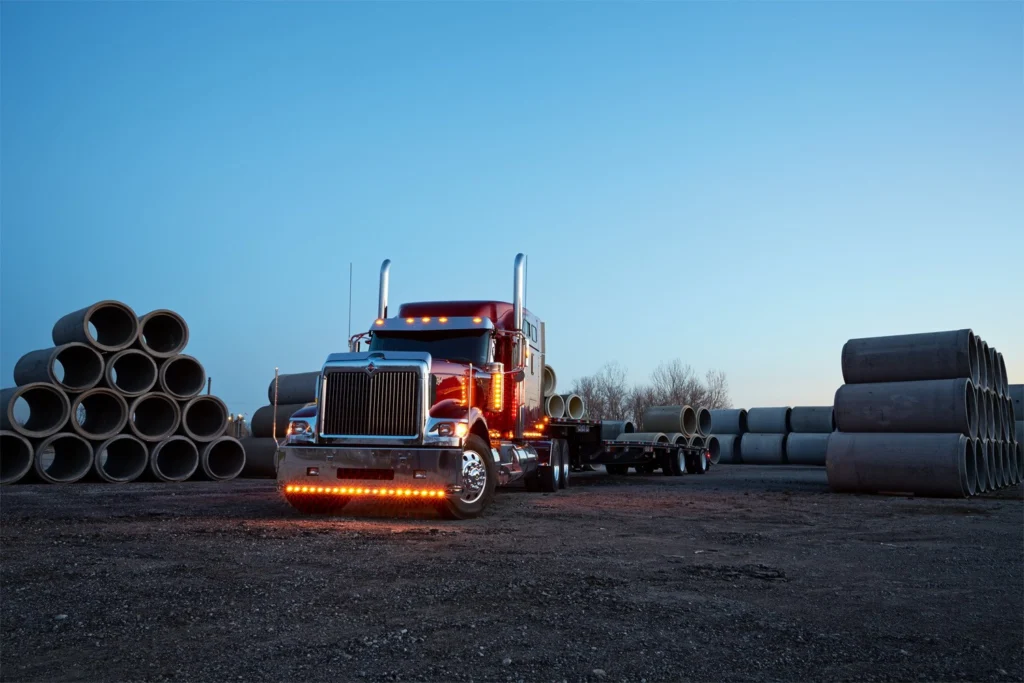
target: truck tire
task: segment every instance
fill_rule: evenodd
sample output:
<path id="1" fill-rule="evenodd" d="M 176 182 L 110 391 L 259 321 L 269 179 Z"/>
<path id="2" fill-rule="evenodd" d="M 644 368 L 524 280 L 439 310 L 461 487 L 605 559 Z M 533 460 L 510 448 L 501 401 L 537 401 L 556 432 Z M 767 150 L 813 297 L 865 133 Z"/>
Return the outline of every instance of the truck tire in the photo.
<path id="1" fill-rule="evenodd" d="M 540 490 L 546 493 L 557 492 L 561 487 L 561 477 L 563 457 L 563 453 L 561 448 L 557 446 L 557 442 L 561 440 L 552 440 L 549 464 L 538 466 L 539 474 Z"/>
<path id="2" fill-rule="evenodd" d="M 663 473 L 666 475 L 679 476 L 683 474 L 687 468 L 685 450 L 679 447 L 674 453 L 670 453 L 667 457 L 667 461 L 663 466 Z"/>
<path id="3" fill-rule="evenodd" d="M 686 456 L 686 474 L 704 474 L 708 471 L 709 467 L 708 459 L 702 450 L 701 454 Z"/>
<path id="4" fill-rule="evenodd" d="M 463 448 L 463 473 L 462 480 L 464 491 L 450 494 L 441 501 L 439 509 L 441 516 L 447 519 L 460 520 L 478 517 L 493 501 L 497 484 L 498 469 L 490 449 L 480 436 L 472 434 L 467 439 Z"/>
<path id="5" fill-rule="evenodd" d="M 570 477 L 570 457 L 568 443 L 565 439 L 557 439 L 560 444 L 560 448 L 562 461 L 561 468 L 561 478 L 559 484 L 559 489 L 565 489 L 569 487 Z"/>
<path id="6" fill-rule="evenodd" d="M 285 497 L 288 503 L 299 512 L 306 515 L 328 515 L 337 513 L 349 503 L 350 497 L 330 494 L 292 494 L 284 493 Z"/>
<path id="7" fill-rule="evenodd" d="M 606 464 L 605 467 L 607 474 L 617 476 L 621 476 L 626 474 L 628 470 L 628 466 L 619 464 Z"/>

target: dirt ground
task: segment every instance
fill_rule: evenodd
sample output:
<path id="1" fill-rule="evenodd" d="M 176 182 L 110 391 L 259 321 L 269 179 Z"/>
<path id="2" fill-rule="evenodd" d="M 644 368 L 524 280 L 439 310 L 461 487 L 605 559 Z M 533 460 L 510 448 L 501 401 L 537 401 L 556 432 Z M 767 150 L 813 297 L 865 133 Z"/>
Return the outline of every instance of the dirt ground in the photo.
<path id="1" fill-rule="evenodd" d="M 703 476 L 610 478 L 602 473 L 574 475 L 570 490 L 551 495 L 502 490 L 484 519 L 448 523 L 419 508 L 392 508 L 398 519 L 354 506 L 335 518 L 302 518 L 282 501 L 272 481 L 209 483 L 5 487 L 0 494 L 0 681 L 350 681 L 629 681 L 1024 680 L 1024 507 L 1020 488 L 962 501 L 829 494 L 823 469 L 727 466 Z"/>

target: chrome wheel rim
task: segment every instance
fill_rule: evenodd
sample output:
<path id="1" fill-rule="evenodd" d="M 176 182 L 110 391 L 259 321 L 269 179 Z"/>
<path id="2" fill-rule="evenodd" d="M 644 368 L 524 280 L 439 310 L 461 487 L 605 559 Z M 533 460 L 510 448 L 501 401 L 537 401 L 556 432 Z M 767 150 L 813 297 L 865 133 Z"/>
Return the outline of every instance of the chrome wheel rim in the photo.
<path id="1" fill-rule="evenodd" d="M 686 468 L 685 456 L 685 452 L 682 448 L 677 451 L 677 472 L 685 472 Z"/>
<path id="2" fill-rule="evenodd" d="M 485 490 L 487 482 L 487 471 L 482 458 L 476 451 L 467 450 L 463 452 L 462 475 L 462 483 L 463 487 L 462 500 L 467 503 L 473 503 L 481 498 Z"/>

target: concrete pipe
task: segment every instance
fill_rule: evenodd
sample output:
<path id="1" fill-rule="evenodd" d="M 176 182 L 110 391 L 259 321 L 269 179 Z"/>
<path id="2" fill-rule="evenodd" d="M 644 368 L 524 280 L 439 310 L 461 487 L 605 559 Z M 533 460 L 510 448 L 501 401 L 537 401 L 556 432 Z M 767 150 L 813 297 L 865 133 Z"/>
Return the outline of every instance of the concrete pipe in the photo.
<path id="1" fill-rule="evenodd" d="M 842 352 L 842 370 L 845 383 L 850 384 L 964 378 L 970 378 L 976 384 L 979 380 L 980 359 L 975 336 L 970 328 L 939 332 L 850 339 L 844 346 Z"/>
<path id="2" fill-rule="evenodd" d="M 242 438 L 241 443 L 245 452 L 245 464 L 239 478 L 275 478 L 277 474 L 277 460 L 276 456 L 278 449 L 277 443 L 271 438 Z"/>
<path id="3" fill-rule="evenodd" d="M 157 363 L 145 352 L 135 349 L 128 349 L 119 352 L 107 359 L 105 371 L 106 385 L 129 397 L 140 396 L 151 391 L 157 383 L 158 375 Z"/>
<path id="4" fill-rule="evenodd" d="M 228 425 L 228 408 L 221 399 L 211 395 L 201 395 L 190 400 L 181 408 L 181 418 L 179 430 L 194 441 L 205 442 L 213 440 L 225 435 Z"/>
<path id="5" fill-rule="evenodd" d="M 986 492 L 991 488 L 989 482 L 989 457 L 985 439 L 978 438 L 973 440 L 976 453 L 977 489 L 978 494 Z"/>
<path id="6" fill-rule="evenodd" d="M 1001 407 L 1001 418 L 1003 426 L 1003 433 L 1002 440 L 1009 442 L 1013 442 L 1015 438 L 1014 429 L 1014 417 L 1012 414 L 1012 404 L 1008 398 L 1004 397 L 998 397 L 997 400 Z"/>
<path id="7" fill-rule="evenodd" d="M 719 462 L 722 464 L 741 464 L 740 445 L 741 435 L 735 434 L 718 434 L 714 437 L 719 441 L 720 458 Z"/>
<path id="8" fill-rule="evenodd" d="M 305 372 L 307 373 L 287 374 L 279 375 L 278 381 L 277 404 L 303 404 L 315 402 L 320 376 L 320 372 Z M 268 402 L 273 405 L 275 401 L 275 383 L 272 379 L 268 387 Z"/>
<path id="9" fill-rule="evenodd" d="M 70 425 L 77 434 L 92 441 L 104 441 L 120 433 L 127 425 L 129 414 L 129 407 L 124 397 L 114 390 L 100 387 L 89 390 L 77 396 L 71 404 L 71 412 Z"/>
<path id="10" fill-rule="evenodd" d="M 179 400 L 184 400 L 199 395 L 206 386 L 206 374 L 204 368 L 195 358 L 184 354 L 180 354 L 165 360 L 159 369 L 159 382 L 163 391 Z"/>
<path id="11" fill-rule="evenodd" d="M 561 418 L 565 416 L 565 400 L 560 396 L 556 394 L 545 398 L 545 413 L 548 417 L 556 419 Z"/>
<path id="12" fill-rule="evenodd" d="M 564 417 L 577 420 L 581 419 L 585 416 L 586 408 L 584 400 L 579 396 L 573 393 L 561 395 L 565 406 L 565 412 Z"/>
<path id="13" fill-rule="evenodd" d="M 543 396 L 549 396 L 554 395 L 557 384 L 557 375 L 553 367 L 544 364 L 543 369 L 543 380 L 542 384 L 543 388 Z"/>
<path id="14" fill-rule="evenodd" d="M 987 484 L 987 489 L 991 491 L 999 488 L 998 482 L 999 478 L 998 471 L 999 467 L 998 456 L 998 450 L 996 447 L 996 442 L 992 440 L 986 439 L 984 444 L 987 464 L 987 471 L 988 475 Z"/>
<path id="15" fill-rule="evenodd" d="M 1002 375 L 999 367 L 998 352 L 995 347 L 989 347 L 989 370 L 991 389 L 999 396 L 1005 395 L 1005 389 L 1002 383 Z"/>
<path id="16" fill-rule="evenodd" d="M 977 439 L 968 439 L 964 464 L 966 472 L 966 490 L 965 495 L 969 497 L 977 494 L 978 477 L 977 468 Z"/>
<path id="17" fill-rule="evenodd" d="M 632 422 L 628 421 L 601 421 L 601 440 L 608 440 L 614 439 L 620 434 L 626 434 L 635 432 L 635 426 Z"/>
<path id="18" fill-rule="evenodd" d="M 979 436 L 978 410 L 976 393 L 970 378 L 953 379 L 843 385 L 837 391 L 834 399 L 836 424 L 841 432 L 959 433 L 972 437 Z"/>
<path id="19" fill-rule="evenodd" d="M 975 384 L 981 389 L 986 389 L 989 383 L 988 372 L 988 364 L 984 361 L 987 357 L 987 346 L 980 337 L 976 337 L 976 346 L 978 361 L 978 379 Z"/>
<path id="20" fill-rule="evenodd" d="M 246 458 L 245 450 L 241 442 L 231 436 L 222 436 L 204 445 L 200 458 L 200 466 L 195 473 L 195 478 L 217 481 L 224 481 L 231 480 L 239 476 L 245 468 Z"/>
<path id="21" fill-rule="evenodd" d="M 635 433 L 623 434 L 614 440 L 621 441 L 660 443 L 670 443 L 667 434 L 659 432 L 633 432 Z"/>
<path id="22" fill-rule="evenodd" d="M 1001 455 L 1004 487 L 1008 487 L 1012 485 L 1014 476 L 1010 454 L 1010 445 L 1004 441 L 1000 441 L 999 443 Z"/>
<path id="23" fill-rule="evenodd" d="M 740 443 L 740 459 L 745 464 L 753 464 L 762 465 L 786 463 L 786 454 L 785 450 L 787 439 L 787 434 L 763 433 L 749 433 L 742 435 Z"/>
<path id="24" fill-rule="evenodd" d="M 699 435 L 693 435 L 688 438 L 687 442 L 687 446 L 694 448 L 704 448 L 706 443 L 705 438 Z"/>
<path id="25" fill-rule="evenodd" d="M 981 342 L 981 350 L 979 354 L 979 359 L 983 380 L 983 388 L 987 390 L 992 388 L 994 380 L 993 372 L 989 360 L 989 346 L 983 339 Z"/>
<path id="26" fill-rule="evenodd" d="M 705 439 L 705 448 L 710 453 L 711 463 L 712 465 L 716 465 L 720 463 L 721 455 L 721 443 L 719 439 L 716 435 L 708 435 Z"/>
<path id="27" fill-rule="evenodd" d="M 274 406 L 264 406 L 256 410 L 250 422 L 250 432 L 253 437 L 260 438 L 270 438 L 274 436 Z M 306 406 L 306 404 L 277 405 L 276 434 L 278 439 L 284 437 L 292 415 Z"/>
<path id="28" fill-rule="evenodd" d="M 136 346 L 155 358 L 168 358 L 182 353 L 189 340 L 189 329 L 183 317 L 176 312 L 166 309 L 158 309 L 148 313 L 139 320 L 139 332 Z"/>
<path id="29" fill-rule="evenodd" d="M 644 410 L 642 424 L 644 429 L 668 432 L 679 432 L 689 437 L 697 434 L 697 414 L 690 405 L 656 406 Z"/>
<path id="30" fill-rule="evenodd" d="M 990 399 L 992 403 L 992 407 L 994 427 L 995 440 L 1005 441 L 1007 431 L 1004 422 L 1003 406 L 1000 398 L 996 392 L 990 390 Z"/>
<path id="31" fill-rule="evenodd" d="M 712 419 L 711 432 L 716 435 L 733 434 L 737 435 L 742 434 L 748 431 L 747 424 L 747 411 L 744 409 L 717 409 L 710 411 Z"/>
<path id="32" fill-rule="evenodd" d="M 836 423 L 832 406 L 822 406 L 816 407 L 798 406 L 792 408 L 790 419 L 791 431 L 799 433 L 821 433 L 826 434 L 835 431 Z"/>
<path id="33" fill-rule="evenodd" d="M 72 342 L 79 342 L 87 344 L 103 352 L 115 352 L 128 348 L 135 342 L 138 335 L 138 320 L 134 311 L 124 303 L 112 300 L 105 300 L 65 315 L 57 321 L 52 330 L 52 338 L 54 345 L 58 346 Z"/>
<path id="34" fill-rule="evenodd" d="M 32 351 L 21 357 L 16 363 L 13 374 L 16 385 L 21 386 L 36 382 L 53 383 L 68 393 L 78 393 L 95 387 L 104 376 L 104 361 L 102 355 L 92 347 L 77 341 L 59 346 Z"/>
<path id="35" fill-rule="evenodd" d="M 816 433 L 794 433 L 788 435 L 786 442 L 786 459 L 789 464 L 800 465 L 825 466 L 828 441 L 830 434 Z"/>
<path id="36" fill-rule="evenodd" d="M 129 409 L 129 427 L 134 434 L 145 442 L 157 442 L 171 437 L 178 429 L 181 418 L 181 411 L 176 401 L 166 394 L 155 392 L 136 398 Z"/>
<path id="37" fill-rule="evenodd" d="M 195 443 L 186 437 L 181 435 L 172 437 L 151 445 L 149 461 L 149 474 L 158 481 L 167 482 L 183 482 L 192 476 L 200 466 L 199 452 Z"/>
<path id="38" fill-rule="evenodd" d="M 1014 412 L 1018 419 L 1024 419 L 1024 385 L 1018 384 L 1014 385 L 1008 385 L 1008 396 L 1013 404 Z"/>
<path id="39" fill-rule="evenodd" d="M 57 387 L 51 384 L 40 382 L 36 382 L 17 387 L 7 388 L 0 390 L 0 403 L 3 407 L 0 417 L 0 429 L 14 431 L 28 438 L 45 438 L 58 432 L 68 421 L 70 414 L 70 402 L 66 395 Z M 22 421 L 15 413 L 26 413 L 27 417 Z"/>
<path id="40" fill-rule="evenodd" d="M 128 434 L 118 434 L 96 446 L 93 465 L 93 471 L 98 478 L 108 483 L 127 483 L 135 480 L 146 472 L 149 459 L 149 453 L 146 444 L 135 437 Z"/>
<path id="41" fill-rule="evenodd" d="M 53 435 L 36 444 L 35 452 L 34 473 L 42 481 L 55 484 L 76 482 L 86 476 L 93 469 L 94 453 L 92 445 L 86 440 L 76 434 L 66 432 Z"/>
<path id="42" fill-rule="evenodd" d="M 701 407 L 696 409 L 697 423 L 697 434 L 706 437 L 712 433 L 712 419 L 710 411 L 706 408 Z"/>
<path id="43" fill-rule="evenodd" d="M 0 485 L 12 484 L 20 480 L 32 470 L 34 450 L 32 443 L 26 438 L 16 432 L 4 429 L 0 434 Z"/>
<path id="44" fill-rule="evenodd" d="M 674 433 L 667 434 L 668 442 L 677 445 L 687 445 L 688 441 L 687 437 L 681 433 L 678 432 Z"/>
<path id="45" fill-rule="evenodd" d="M 995 489 L 1003 489 L 1006 485 L 1006 475 L 1005 468 L 1006 464 L 1004 454 L 1003 442 L 997 440 L 993 440 L 993 461 L 995 464 Z"/>
<path id="46" fill-rule="evenodd" d="M 752 408 L 747 411 L 747 424 L 749 432 L 764 434 L 784 434 L 791 431 L 791 407 L 772 407 L 770 408 Z"/>
<path id="47" fill-rule="evenodd" d="M 998 408 L 996 402 L 996 393 L 990 389 L 985 391 L 986 395 L 990 434 L 993 440 L 999 440 L 999 428 L 997 412 Z"/>
<path id="48" fill-rule="evenodd" d="M 1008 442 L 1004 442 L 1004 449 L 1006 454 L 1008 477 L 1008 485 L 1012 486 L 1017 484 L 1019 480 L 1019 476 L 1016 458 L 1016 448 L 1014 444 Z"/>
<path id="49" fill-rule="evenodd" d="M 968 437 L 958 434 L 904 433 L 847 433 L 839 431 L 830 435 L 826 459 L 826 467 L 829 486 L 833 491 L 873 493 L 885 492 L 944 497 L 964 497 L 970 494 L 968 467 Z"/>
<path id="50" fill-rule="evenodd" d="M 1008 375 L 1003 354 L 997 353 L 1000 377 L 1003 388 L 1003 395 L 1008 398 L 1009 395 L 1009 388 Z"/>
<path id="51" fill-rule="evenodd" d="M 977 436 L 987 440 L 991 436 L 989 426 L 988 405 L 987 396 L 984 389 L 979 388 L 976 391 L 976 408 L 978 413 Z"/>

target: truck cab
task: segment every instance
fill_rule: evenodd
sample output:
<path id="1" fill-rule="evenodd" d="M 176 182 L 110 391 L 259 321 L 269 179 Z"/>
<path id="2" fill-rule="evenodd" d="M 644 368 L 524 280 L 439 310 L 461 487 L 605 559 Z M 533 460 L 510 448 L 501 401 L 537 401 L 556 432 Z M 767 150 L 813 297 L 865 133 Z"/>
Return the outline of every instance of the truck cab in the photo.
<path id="1" fill-rule="evenodd" d="M 350 339 L 348 352 L 331 354 L 323 365 L 318 383 L 315 410 L 306 409 L 292 418 L 278 468 L 278 481 L 288 502 L 304 512 L 332 512 L 356 498 L 401 499 L 435 504 L 446 518 L 464 519 L 478 516 L 492 502 L 495 488 L 523 479 L 533 488 L 557 480 L 551 454 L 561 448 L 535 430 L 546 421 L 543 408 L 544 324 L 524 307 L 526 257 L 520 253 L 515 260 L 513 301 L 432 301 L 404 303 L 393 318 L 388 316 L 389 260 L 382 264 L 377 316 L 368 331 Z"/>

